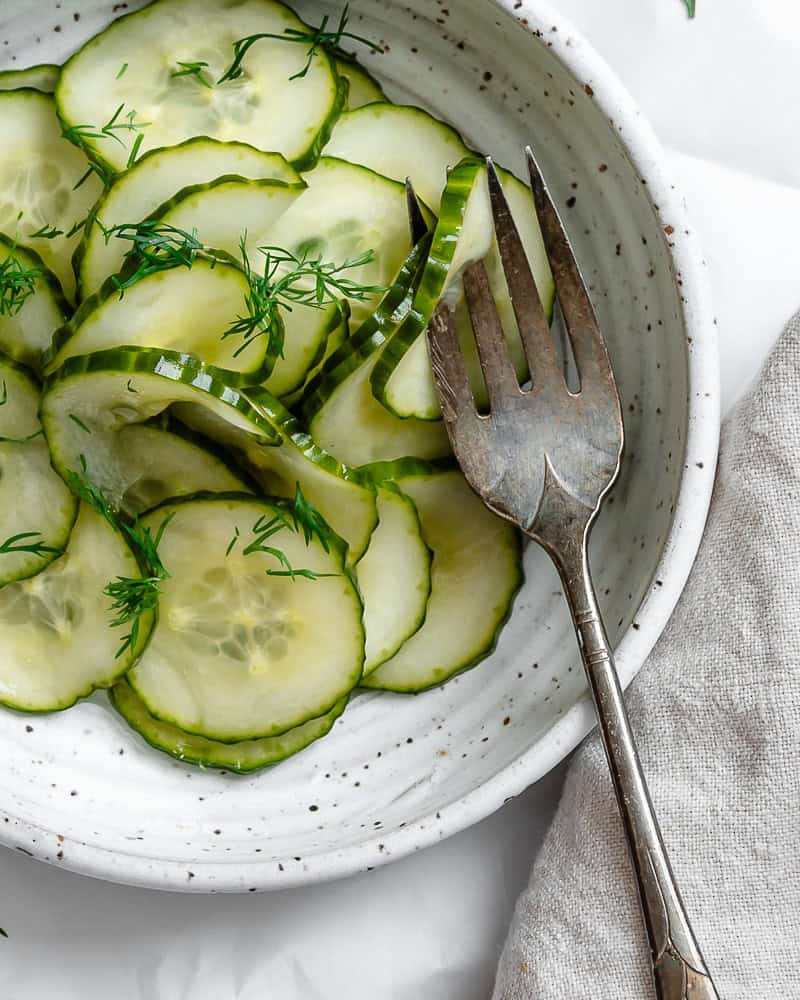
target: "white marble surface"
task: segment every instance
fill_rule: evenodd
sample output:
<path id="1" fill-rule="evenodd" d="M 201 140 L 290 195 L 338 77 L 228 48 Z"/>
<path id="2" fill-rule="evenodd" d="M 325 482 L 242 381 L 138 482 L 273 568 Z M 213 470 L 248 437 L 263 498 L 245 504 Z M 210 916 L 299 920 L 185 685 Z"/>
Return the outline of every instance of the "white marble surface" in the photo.
<path id="1" fill-rule="evenodd" d="M 107 885 L 44 866 L 12 851 L 0 851 L 0 943 L 0 996 L 5 1000 L 323 1000 L 478 1000 L 487 996 L 510 913 L 557 801 L 562 775 L 558 771 L 490 819 L 443 844 L 394 865 L 340 883 L 262 896 L 187 897 Z M 675 175 L 684 190 L 710 265 L 721 337 L 724 403 L 727 408 L 753 376 L 789 314 L 800 305 L 800 119 L 796 99 L 796 55 L 800 48 L 800 7 L 795 0 L 725 0 L 698 0 L 698 19 L 689 23 L 680 0 L 559 0 L 559 8 L 595 44 L 635 95 L 666 145 Z M 454 0 L 453 7 L 480 0 Z"/>

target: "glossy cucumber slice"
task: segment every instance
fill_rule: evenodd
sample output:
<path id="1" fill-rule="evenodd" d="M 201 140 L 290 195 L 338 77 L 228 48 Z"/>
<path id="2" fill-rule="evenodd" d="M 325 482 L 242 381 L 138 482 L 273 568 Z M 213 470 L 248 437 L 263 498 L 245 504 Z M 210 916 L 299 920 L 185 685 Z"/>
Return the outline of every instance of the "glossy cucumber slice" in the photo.
<path id="1" fill-rule="evenodd" d="M 132 468 L 136 468 L 137 478 L 126 489 L 120 504 L 122 510 L 132 516 L 146 512 L 167 500 L 205 492 L 216 493 L 251 492 L 250 487 L 219 458 L 198 444 L 169 431 L 148 425 L 130 424 L 121 428 L 118 435 L 118 445 Z"/>
<path id="2" fill-rule="evenodd" d="M 376 475 L 398 475 L 397 484 L 413 500 L 420 518 L 423 536 L 433 552 L 431 591 L 424 624 L 394 655 L 362 682 L 364 686 L 403 692 L 418 691 L 437 685 L 459 671 L 476 664 L 491 652 L 522 581 L 520 534 L 512 525 L 490 513 L 457 470 L 440 472 L 408 464 L 376 470 Z"/>
<path id="3" fill-rule="evenodd" d="M 349 339 L 332 355 L 319 374 L 309 385 L 305 394 L 301 412 L 315 441 L 346 464 L 356 466 L 410 456 L 426 459 L 442 457 L 450 453 L 448 436 L 442 422 L 400 419 L 379 403 L 373 394 L 370 379 L 383 347 L 411 310 L 417 284 L 431 241 L 426 238 L 414 248 L 376 310 Z"/>
<path id="4" fill-rule="evenodd" d="M 59 283 L 35 252 L 15 245 L 12 240 L 0 233 L 0 268 L 13 256 L 24 270 L 37 272 L 33 287 L 35 292 L 25 300 L 19 310 L 12 310 L 0 316 L 0 352 L 30 368 L 37 373 L 41 370 L 44 355 L 50 345 L 54 332 L 63 325 L 68 308 Z"/>
<path id="5" fill-rule="evenodd" d="M 394 655 L 406 640 L 422 626 L 431 589 L 431 552 L 422 536 L 419 518 L 414 503 L 392 483 L 385 483 L 378 491 L 377 502 L 379 521 L 366 552 L 357 565 L 357 578 L 364 606 L 363 618 L 366 638 L 365 677 Z"/>
<path id="6" fill-rule="evenodd" d="M 219 381 L 197 360 L 170 352 L 118 350 L 71 359 L 47 382 L 41 405 L 42 421 L 51 451 L 53 464 L 62 475 L 80 468 L 80 455 L 86 457 L 89 476 L 117 506 L 140 474 L 119 444 L 118 433 L 129 424 L 139 424 L 169 410 L 183 423 L 217 443 L 271 495 L 293 497 L 298 482 L 307 498 L 318 508 L 334 530 L 350 544 L 350 559 L 356 561 L 366 548 L 377 519 L 373 486 L 365 476 L 341 465 L 315 445 L 290 414 L 263 389 L 251 397 Z"/>
<path id="7" fill-rule="evenodd" d="M 215 498 L 166 505 L 141 520 L 155 528 L 168 514 L 172 516 L 158 551 L 171 576 L 161 584 L 158 621 L 144 654 L 128 675 L 132 687 L 153 715 L 192 733 L 226 742 L 278 735 L 328 712 L 358 684 L 364 664 L 364 636 L 358 591 L 344 566 L 345 547 L 331 534 L 327 551 L 316 537 L 307 545 L 302 533 L 287 525 L 270 536 L 269 544 L 281 550 L 291 567 L 327 575 L 312 579 L 269 574 L 284 572 L 284 565 L 266 551 L 247 551 L 262 526 L 277 516 L 279 525 L 286 514 L 262 499 Z"/>
<path id="8" fill-rule="evenodd" d="M 76 502 L 65 484 L 52 469 L 47 444 L 42 434 L 38 414 L 40 389 L 22 369 L 4 359 L 0 359 L 0 513 L 0 586 L 42 572 L 66 546 L 76 513 Z M 46 546 L 46 551 L 24 551 L 19 547 L 38 543 Z M 14 543 L 13 537 L 28 534 Z"/>
<path id="9" fill-rule="evenodd" d="M 246 314 L 246 299 L 250 290 L 245 274 L 235 265 L 196 259 L 190 268 L 179 267 L 150 274 L 127 289 L 122 296 L 111 280 L 97 294 L 84 301 L 70 321 L 58 332 L 47 355 L 45 373 L 52 374 L 69 358 L 123 346 L 183 351 L 205 361 L 229 383 L 256 382 L 262 378 L 269 363 L 266 337 L 257 336 L 242 350 L 242 336 L 222 336 L 239 315 Z"/>
<path id="10" fill-rule="evenodd" d="M 57 277 L 68 299 L 74 298 L 76 284 L 70 260 L 80 237 L 79 230 L 69 235 L 75 226 L 84 221 L 103 188 L 99 180 L 93 173 L 79 184 L 87 169 L 87 162 L 79 150 L 62 138 L 62 128 L 51 96 L 28 89 L 0 93 L 0 120 L 3 126 L 3 141 L 0 147 L 0 230 L 25 245 L 33 247 L 47 266 Z M 34 238 L 33 234 L 44 229 L 57 230 L 62 234 L 49 239 Z"/>
<path id="11" fill-rule="evenodd" d="M 165 752 L 183 762 L 241 773 L 249 773 L 286 759 L 327 734 L 346 706 L 347 699 L 343 699 L 326 714 L 277 736 L 229 743 L 207 739 L 184 731 L 153 716 L 124 677 L 110 691 L 112 704 L 130 726 L 142 736 L 152 747 Z"/>
<path id="12" fill-rule="evenodd" d="M 338 73 L 348 81 L 349 86 L 347 104 L 347 109 L 351 111 L 374 102 L 386 102 L 386 97 L 380 85 L 370 73 L 354 59 L 338 55 L 335 60 Z"/>
<path id="13" fill-rule="evenodd" d="M 248 142 L 260 148 L 278 151 L 303 169 L 312 165 L 345 101 L 346 91 L 324 46 L 318 46 L 305 74 L 299 77 L 307 61 L 306 47 L 279 39 L 262 39 L 250 48 L 242 64 L 242 74 L 236 79 L 218 82 L 234 59 L 233 41 L 257 33 L 283 34 L 287 30 L 311 30 L 284 5 L 273 0 L 245 0 L 221 5 L 217 0 L 159 0 L 143 9 L 115 20 L 65 64 L 56 92 L 60 113 L 67 124 L 90 123 L 100 127 L 124 104 L 124 114 L 136 110 L 138 120 L 151 123 L 137 133 L 143 136 L 142 151 L 173 145 L 195 135 Z M 135 134 L 116 142 L 106 137 L 87 139 L 93 154 L 116 171 L 124 170 Z M 182 70 L 181 63 L 207 62 L 204 72 L 208 87 L 192 75 L 175 76 Z"/>
<path id="14" fill-rule="evenodd" d="M 141 574 L 135 558 L 122 537 L 93 509 L 82 504 L 65 553 L 36 576 L 0 587 L 0 703 L 25 711 L 52 711 L 66 708 L 96 688 L 110 686 L 127 670 L 146 642 L 152 625 L 152 615 L 146 614 L 141 618 L 139 646 L 136 650 L 129 648 L 117 656 L 125 629 L 109 627 L 114 615 L 109 608 L 110 600 L 101 593 L 108 583 L 118 577 L 138 578 Z"/>
<path id="15" fill-rule="evenodd" d="M 480 160 L 466 159 L 451 171 L 442 198 L 439 221 L 435 231 L 429 260 L 415 299 L 414 308 L 382 353 L 371 375 L 373 392 L 380 402 L 398 416 L 437 421 L 441 414 L 433 382 L 424 330 L 439 300 L 444 296 L 456 307 L 461 297 L 460 274 L 466 265 L 478 259 L 485 259 L 490 282 L 514 363 L 521 381 L 527 377 L 527 366 L 494 237 L 485 168 Z M 510 206 L 528 256 L 546 313 L 551 314 L 555 292 L 530 190 L 506 171 L 498 170 Z M 479 406 L 485 402 L 474 340 L 465 313 L 462 308 L 457 313 L 459 331 Z"/>
<path id="16" fill-rule="evenodd" d="M 302 183 L 299 175 L 281 154 L 263 151 L 241 142 L 226 142 L 201 136 L 167 148 L 155 150 L 140 157 L 132 167 L 117 178 L 101 198 L 92 214 L 107 230 L 116 225 L 133 224 L 157 217 L 161 208 L 179 192 L 192 186 L 210 183 L 223 177 L 238 177 L 251 180 L 270 179 L 293 185 Z M 80 297 L 85 298 L 99 290 L 104 280 L 122 269 L 124 253 L 130 248 L 129 242 L 116 238 L 106 239 L 99 225 L 89 224 L 75 257 Z"/>
<path id="17" fill-rule="evenodd" d="M 53 94 L 59 78 L 61 67 L 53 64 L 41 64 L 18 70 L 8 70 L 0 72 L 0 91 L 4 91 L 28 88 L 49 94 Z"/>

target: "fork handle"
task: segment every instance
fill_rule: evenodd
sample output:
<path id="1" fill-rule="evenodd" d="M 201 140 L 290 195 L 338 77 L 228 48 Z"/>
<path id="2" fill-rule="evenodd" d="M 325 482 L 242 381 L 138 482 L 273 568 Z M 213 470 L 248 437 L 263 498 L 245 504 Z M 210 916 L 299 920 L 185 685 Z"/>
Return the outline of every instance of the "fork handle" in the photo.
<path id="1" fill-rule="evenodd" d="M 634 741 L 613 656 L 599 610 L 589 568 L 585 538 L 580 544 L 574 541 L 551 553 L 564 585 L 599 722 L 599 726 L 635 871 L 643 914 L 649 939 L 657 1000 L 720 1000 L 693 932 L 673 874 Z"/>

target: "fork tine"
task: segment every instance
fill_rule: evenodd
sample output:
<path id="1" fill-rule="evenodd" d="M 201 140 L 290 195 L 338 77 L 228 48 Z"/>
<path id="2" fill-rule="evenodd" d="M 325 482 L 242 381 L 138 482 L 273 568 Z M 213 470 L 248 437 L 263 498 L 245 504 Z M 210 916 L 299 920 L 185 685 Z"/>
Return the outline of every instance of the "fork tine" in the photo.
<path id="1" fill-rule="evenodd" d="M 493 162 L 490 156 L 487 160 L 488 186 L 498 248 L 513 308 L 532 380 L 536 381 L 537 370 L 544 379 L 559 369 L 549 327 L 522 241 Z"/>
<path id="2" fill-rule="evenodd" d="M 601 379 L 614 381 L 605 343 L 568 237 L 547 188 L 531 148 L 527 146 L 526 155 L 533 194 L 543 239 L 553 275 L 561 311 L 569 334 L 582 388 L 589 380 Z"/>
<path id="3" fill-rule="evenodd" d="M 428 325 L 428 343 L 435 384 L 445 422 L 449 424 L 466 420 L 469 416 L 477 420 L 477 412 L 463 356 L 456 332 L 452 312 L 446 302 L 440 302 Z"/>
<path id="4" fill-rule="evenodd" d="M 483 260 L 479 260 L 468 266 L 463 273 L 464 294 L 471 321 L 490 404 L 493 409 L 501 407 L 504 400 L 520 392 L 519 382 L 511 359 Z"/>
<path id="5" fill-rule="evenodd" d="M 405 185 L 407 207 L 412 245 L 416 245 L 428 232 L 428 227 L 424 218 L 419 201 L 410 178 L 406 178 Z"/>

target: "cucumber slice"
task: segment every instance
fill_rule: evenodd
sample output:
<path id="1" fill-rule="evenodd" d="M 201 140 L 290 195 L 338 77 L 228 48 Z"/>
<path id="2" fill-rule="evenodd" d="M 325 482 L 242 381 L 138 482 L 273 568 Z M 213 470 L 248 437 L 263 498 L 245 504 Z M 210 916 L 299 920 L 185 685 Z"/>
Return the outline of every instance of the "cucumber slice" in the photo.
<path id="1" fill-rule="evenodd" d="M 347 341 L 349 333 L 349 318 L 339 314 L 337 324 L 327 337 L 323 345 L 319 359 L 309 370 L 302 385 L 292 392 L 281 397 L 283 403 L 291 410 L 300 405 L 308 388 L 318 377 L 331 356 L 340 349 Z"/>
<path id="2" fill-rule="evenodd" d="M 56 278 L 48 271 L 40 257 L 34 251 L 14 245 L 12 240 L 0 233 L 0 266 L 13 254 L 22 266 L 39 272 L 40 276 L 35 279 L 34 292 L 14 315 L 0 315 L 0 351 L 12 359 L 25 365 L 38 373 L 41 369 L 45 352 L 49 348 L 54 331 L 64 323 L 68 307 Z"/>
<path id="3" fill-rule="evenodd" d="M 141 574 L 133 554 L 119 534 L 94 509 L 82 504 L 65 553 L 34 577 L 8 584 L 0 589 L 0 703 L 24 711 L 51 711 L 65 709 L 97 688 L 110 686 L 127 670 L 146 642 L 152 625 L 152 614 L 141 617 L 139 646 L 118 656 L 122 629 L 109 627 L 113 617 L 102 591 L 108 583 L 118 577 L 138 578 Z"/>
<path id="4" fill-rule="evenodd" d="M 245 554 L 263 522 L 286 515 L 266 501 L 254 499 L 213 498 L 166 505 L 142 519 L 143 526 L 160 524 L 167 515 L 173 515 L 158 551 L 171 576 L 161 584 L 158 622 L 143 656 L 128 675 L 131 685 L 153 716 L 195 734 L 226 742 L 273 736 L 327 713 L 358 684 L 364 664 L 364 636 L 358 592 L 344 565 L 345 548 L 332 536 L 328 552 L 316 537 L 307 545 L 301 532 L 286 526 L 270 537 L 270 544 L 282 550 L 292 567 L 333 575 L 314 579 L 268 575 L 283 568 L 274 556 L 259 550 Z"/>
<path id="5" fill-rule="evenodd" d="M 422 334 L 439 300 L 445 296 L 456 306 L 461 296 L 459 278 L 464 266 L 475 260 L 485 258 L 490 283 L 518 375 L 523 382 L 527 376 L 527 366 L 494 237 L 485 166 L 475 159 L 465 159 L 451 171 L 442 198 L 439 221 L 435 231 L 429 260 L 414 302 L 414 308 L 382 353 L 371 375 L 372 390 L 377 399 L 398 417 L 437 421 L 441 416 L 431 371 L 426 338 Z M 513 215 L 518 227 L 546 313 L 552 313 L 554 286 L 543 245 L 531 191 L 507 171 L 498 170 Z M 474 340 L 464 308 L 457 310 L 457 324 L 479 407 L 486 403 Z"/>
<path id="6" fill-rule="evenodd" d="M 393 484 L 387 483 L 378 489 L 377 502 L 379 521 L 366 552 L 357 565 L 357 576 L 364 606 L 363 617 L 366 639 L 364 676 L 368 675 L 393 656 L 407 639 L 422 627 L 431 590 L 431 552 L 422 536 L 419 518 L 414 503 Z"/>
<path id="7" fill-rule="evenodd" d="M 356 466 L 410 456 L 426 459 L 442 457 L 450 453 L 449 439 L 443 423 L 410 419 L 401 420 L 378 403 L 373 394 L 370 379 L 381 350 L 411 309 L 416 288 L 431 240 L 427 237 L 414 248 L 376 310 L 347 342 L 331 356 L 318 377 L 309 385 L 301 412 L 315 442 L 347 465 Z"/>
<path id="8" fill-rule="evenodd" d="M 214 493 L 251 492 L 246 483 L 229 469 L 223 461 L 198 444 L 158 427 L 131 424 L 120 428 L 117 442 L 129 465 L 137 470 L 137 478 L 126 489 L 120 504 L 122 510 L 132 516 L 146 512 L 167 500 L 205 492 Z"/>
<path id="9" fill-rule="evenodd" d="M 151 123 L 141 131 L 143 150 L 173 145 L 197 135 L 248 142 L 261 148 L 278 151 L 304 170 L 313 165 L 346 98 L 346 90 L 323 46 L 318 46 L 304 76 L 290 79 L 303 71 L 307 58 L 305 45 L 262 38 L 247 52 L 239 79 L 216 83 L 233 61 L 233 41 L 257 33 L 283 34 L 286 30 L 312 31 L 285 6 L 272 0 L 241 0 L 223 5 L 214 0 L 160 0 L 142 10 L 119 18 L 83 47 L 64 66 L 56 93 L 60 114 L 68 124 L 91 123 L 99 127 L 123 104 L 125 113 L 136 110 L 138 120 Z M 87 140 L 94 155 L 118 172 L 125 168 L 134 134 L 118 142 L 105 138 Z M 192 76 L 175 76 L 183 63 L 205 61 L 207 86 Z"/>
<path id="10" fill-rule="evenodd" d="M 383 175 L 403 182 L 409 176 L 419 197 L 428 205 L 438 208 L 447 180 L 447 171 L 471 153 L 456 130 L 418 107 L 385 103 L 372 103 L 366 107 L 350 110 L 337 120 L 324 154 L 363 165 Z"/>
<path id="11" fill-rule="evenodd" d="M 46 357 L 45 374 L 52 374 L 69 358 L 123 346 L 177 350 L 202 358 L 229 384 L 260 381 L 271 362 L 267 357 L 268 338 L 255 335 L 243 351 L 241 336 L 222 337 L 239 315 L 246 314 L 246 298 L 251 290 L 245 275 L 236 265 L 196 259 L 190 268 L 179 267 L 150 274 L 127 289 L 122 296 L 111 280 L 98 293 L 84 301 L 73 317 L 56 335 Z"/>
<path id="12" fill-rule="evenodd" d="M 389 465 L 389 475 L 399 473 L 398 485 L 415 502 L 425 539 L 433 552 L 430 595 L 424 624 L 393 656 L 362 682 L 364 686 L 401 692 L 419 691 L 439 684 L 457 672 L 474 665 L 491 653 L 522 580 L 520 535 L 513 526 L 489 512 L 458 471 L 436 472 L 425 467 L 392 469 Z"/>
<path id="13" fill-rule="evenodd" d="M 76 513 L 76 502 L 65 484 L 52 469 L 46 441 L 41 433 L 38 411 L 40 397 L 39 388 L 23 370 L 8 361 L 0 359 L 0 496 L 0 586 L 39 573 L 47 567 L 66 546 Z M 40 553 L 17 551 L 22 544 L 34 544 L 38 542 L 53 550 Z M 30 533 L 29 537 L 10 544 L 7 540 L 22 533 Z"/>
<path id="14" fill-rule="evenodd" d="M 19 70 L 8 70 L 0 72 L 0 91 L 5 91 L 28 88 L 49 94 L 53 94 L 60 75 L 61 67 L 53 64 L 41 64 Z"/>
<path id="15" fill-rule="evenodd" d="M 29 89 L 0 93 L 0 120 L 3 124 L 3 142 L 0 150 L 0 230 L 35 248 L 49 269 L 57 276 L 68 299 L 72 302 L 75 292 L 75 280 L 71 264 L 72 255 L 80 237 L 78 231 L 68 236 L 73 227 L 85 219 L 103 188 L 99 180 L 93 173 L 79 184 L 87 169 L 87 163 L 80 151 L 62 138 L 62 130 L 52 97 Z M 64 234 L 50 239 L 32 239 L 31 235 L 44 227 L 60 230 Z"/>
<path id="16" fill-rule="evenodd" d="M 298 481 L 308 500 L 316 506 L 333 528 L 350 545 L 350 559 L 356 561 L 365 550 L 377 520 L 374 491 L 366 477 L 342 466 L 314 445 L 289 413 L 264 390 L 257 390 L 257 400 L 220 382 L 201 364 L 188 357 L 169 352 L 119 350 L 69 360 L 48 382 L 41 404 L 42 420 L 55 468 L 63 475 L 80 467 L 80 455 L 86 456 L 89 476 L 117 506 L 140 474 L 119 446 L 118 433 L 123 427 L 153 418 L 169 408 L 180 421 L 220 445 L 247 470 L 268 495 L 293 497 Z"/>
<path id="17" fill-rule="evenodd" d="M 92 217 L 100 220 L 106 228 L 117 225 L 138 223 L 157 216 L 159 208 L 178 192 L 191 186 L 210 183 L 222 177 L 239 177 L 252 180 L 271 179 L 290 184 L 302 183 L 299 175 L 279 153 L 261 151 L 241 142 L 223 142 L 203 136 L 190 139 L 176 146 L 151 151 L 137 160 L 133 167 L 117 178 L 98 203 Z M 124 255 L 131 245 L 120 239 L 106 240 L 99 226 L 89 224 L 74 258 L 81 297 L 85 298 L 99 290 L 104 280 L 122 269 Z"/>
<path id="18" fill-rule="evenodd" d="M 348 699 L 343 699 L 326 714 L 278 736 L 228 743 L 211 740 L 185 732 L 179 728 L 155 718 L 150 712 L 124 677 L 110 691 L 112 704 L 130 726 L 136 731 L 153 747 L 169 754 L 183 762 L 241 773 L 250 773 L 290 757 L 327 734 L 346 706 Z"/>
<path id="19" fill-rule="evenodd" d="M 386 97 L 380 85 L 370 73 L 354 59 L 337 54 L 335 60 L 338 73 L 347 80 L 349 86 L 347 104 L 347 110 L 352 111 L 368 104 L 387 101 Z"/>

